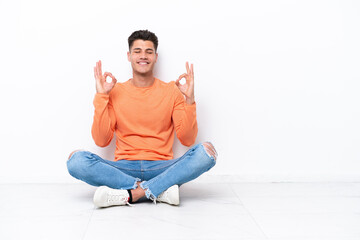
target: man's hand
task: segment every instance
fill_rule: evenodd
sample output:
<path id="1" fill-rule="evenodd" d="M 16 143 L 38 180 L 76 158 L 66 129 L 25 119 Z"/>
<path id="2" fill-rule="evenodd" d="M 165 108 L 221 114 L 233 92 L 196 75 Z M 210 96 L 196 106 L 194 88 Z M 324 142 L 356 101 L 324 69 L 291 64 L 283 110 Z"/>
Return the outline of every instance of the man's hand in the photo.
<path id="1" fill-rule="evenodd" d="M 187 61 L 186 64 L 187 73 L 185 73 L 179 76 L 175 83 L 180 90 L 184 95 L 186 98 L 186 103 L 190 105 L 194 103 L 195 102 L 194 93 L 194 76 L 193 65 L 192 63 L 190 69 Z M 186 83 L 182 85 L 178 82 L 183 78 L 187 79 L 186 80 Z"/>
<path id="2" fill-rule="evenodd" d="M 99 60 L 94 68 L 94 74 L 96 81 L 96 89 L 97 93 L 108 94 L 110 94 L 109 93 L 115 85 L 117 81 L 114 76 L 110 73 L 109 72 L 105 72 L 103 76 L 102 74 L 101 65 L 101 60 Z M 108 83 L 107 81 L 106 83 L 106 77 L 108 76 L 112 78 L 112 82 Z"/>

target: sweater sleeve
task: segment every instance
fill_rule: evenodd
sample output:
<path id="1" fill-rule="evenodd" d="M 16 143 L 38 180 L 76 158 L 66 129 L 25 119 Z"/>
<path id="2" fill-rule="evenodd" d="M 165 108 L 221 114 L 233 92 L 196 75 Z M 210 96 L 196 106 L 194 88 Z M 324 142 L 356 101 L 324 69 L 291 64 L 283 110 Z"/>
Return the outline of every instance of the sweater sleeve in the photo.
<path id="1" fill-rule="evenodd" d="M 186 146 L 190 146 L 195 143 L 197 135 L 198 129 L 196 117 L 196 103 L 189 105 L 186 103 L 183 95 L 176 85 L 174 85 L 174 91 L 175 99 L 172 117 L 177 136 L 181 143 Z"/>
<path id="2" fill-rule="evenodd" d="M 101 147 L 105 147 L 109 145 L 113 137 L 116 124 L 116 120 L 114 110 L 111 101 L 110 96 L 106 94 L 101 94 L 97 93 L 94 98 L 93 103 L 95 108 L 94 113 L 94 117 L 92 127 L 92 136 L 94 140 L 95 144 Z"/>

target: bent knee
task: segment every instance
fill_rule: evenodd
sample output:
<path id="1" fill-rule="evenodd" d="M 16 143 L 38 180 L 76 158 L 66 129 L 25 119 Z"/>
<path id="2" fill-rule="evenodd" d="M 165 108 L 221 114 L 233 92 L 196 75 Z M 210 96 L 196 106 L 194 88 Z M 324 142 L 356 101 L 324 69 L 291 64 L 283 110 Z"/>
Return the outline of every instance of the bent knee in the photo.
<path id="1" fill-rule="evenodd" d="M 214 158 L 215 162 L 217 160 L 218 154 L 215 148 L 211 142 L 205 142 L 201 144 L 204 146 L 205 151 L 209 157 L 210 157 Z"/>
<path id="2" fill-rule="evenodd" d="M 67 167 L 69 174 L 77 178 L 77 176 L 80 173 L 84 172 L 84 170 L 88 167 L 90 158 L 86 157 L 88 152 L 80 150 L 74 150 L 70 155 L 68 160 L 67 161 Z"/>
<path id="3" fill-rule="evenodd" d="M 77 149 L 77 150 L 72 151 L 69 156 L 68 159 L 69 160 L 72 156 L 73 154 L 77 152 L 82 151 L 81 149 Z"/>

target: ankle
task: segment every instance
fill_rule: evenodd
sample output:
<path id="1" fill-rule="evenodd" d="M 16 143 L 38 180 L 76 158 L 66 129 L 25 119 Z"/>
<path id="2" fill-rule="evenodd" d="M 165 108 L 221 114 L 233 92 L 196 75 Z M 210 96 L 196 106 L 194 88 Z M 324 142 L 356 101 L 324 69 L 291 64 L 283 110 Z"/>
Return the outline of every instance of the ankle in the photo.
<path id="1" fill-rule="evenodd" d="M 141 198 L 145 196 L 145 192 L 142 188 L 138 186 L 136 189 L 132 189 L 131 192 L 132 198 L 132 202 L 136 202 L 137 201 Z"/>

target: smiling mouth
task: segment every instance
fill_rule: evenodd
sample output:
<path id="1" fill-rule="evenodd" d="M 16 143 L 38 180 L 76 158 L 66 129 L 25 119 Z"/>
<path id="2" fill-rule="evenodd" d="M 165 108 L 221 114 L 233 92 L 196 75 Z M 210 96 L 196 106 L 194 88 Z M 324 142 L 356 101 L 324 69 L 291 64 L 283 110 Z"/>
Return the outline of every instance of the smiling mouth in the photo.
<path id="1" fill-rule="evenodd" d="M 140 62 L 136 62 L 140 65 L 146 65 L 150 63 L 148 62 L 146 62 L 142 61 Z"/>

